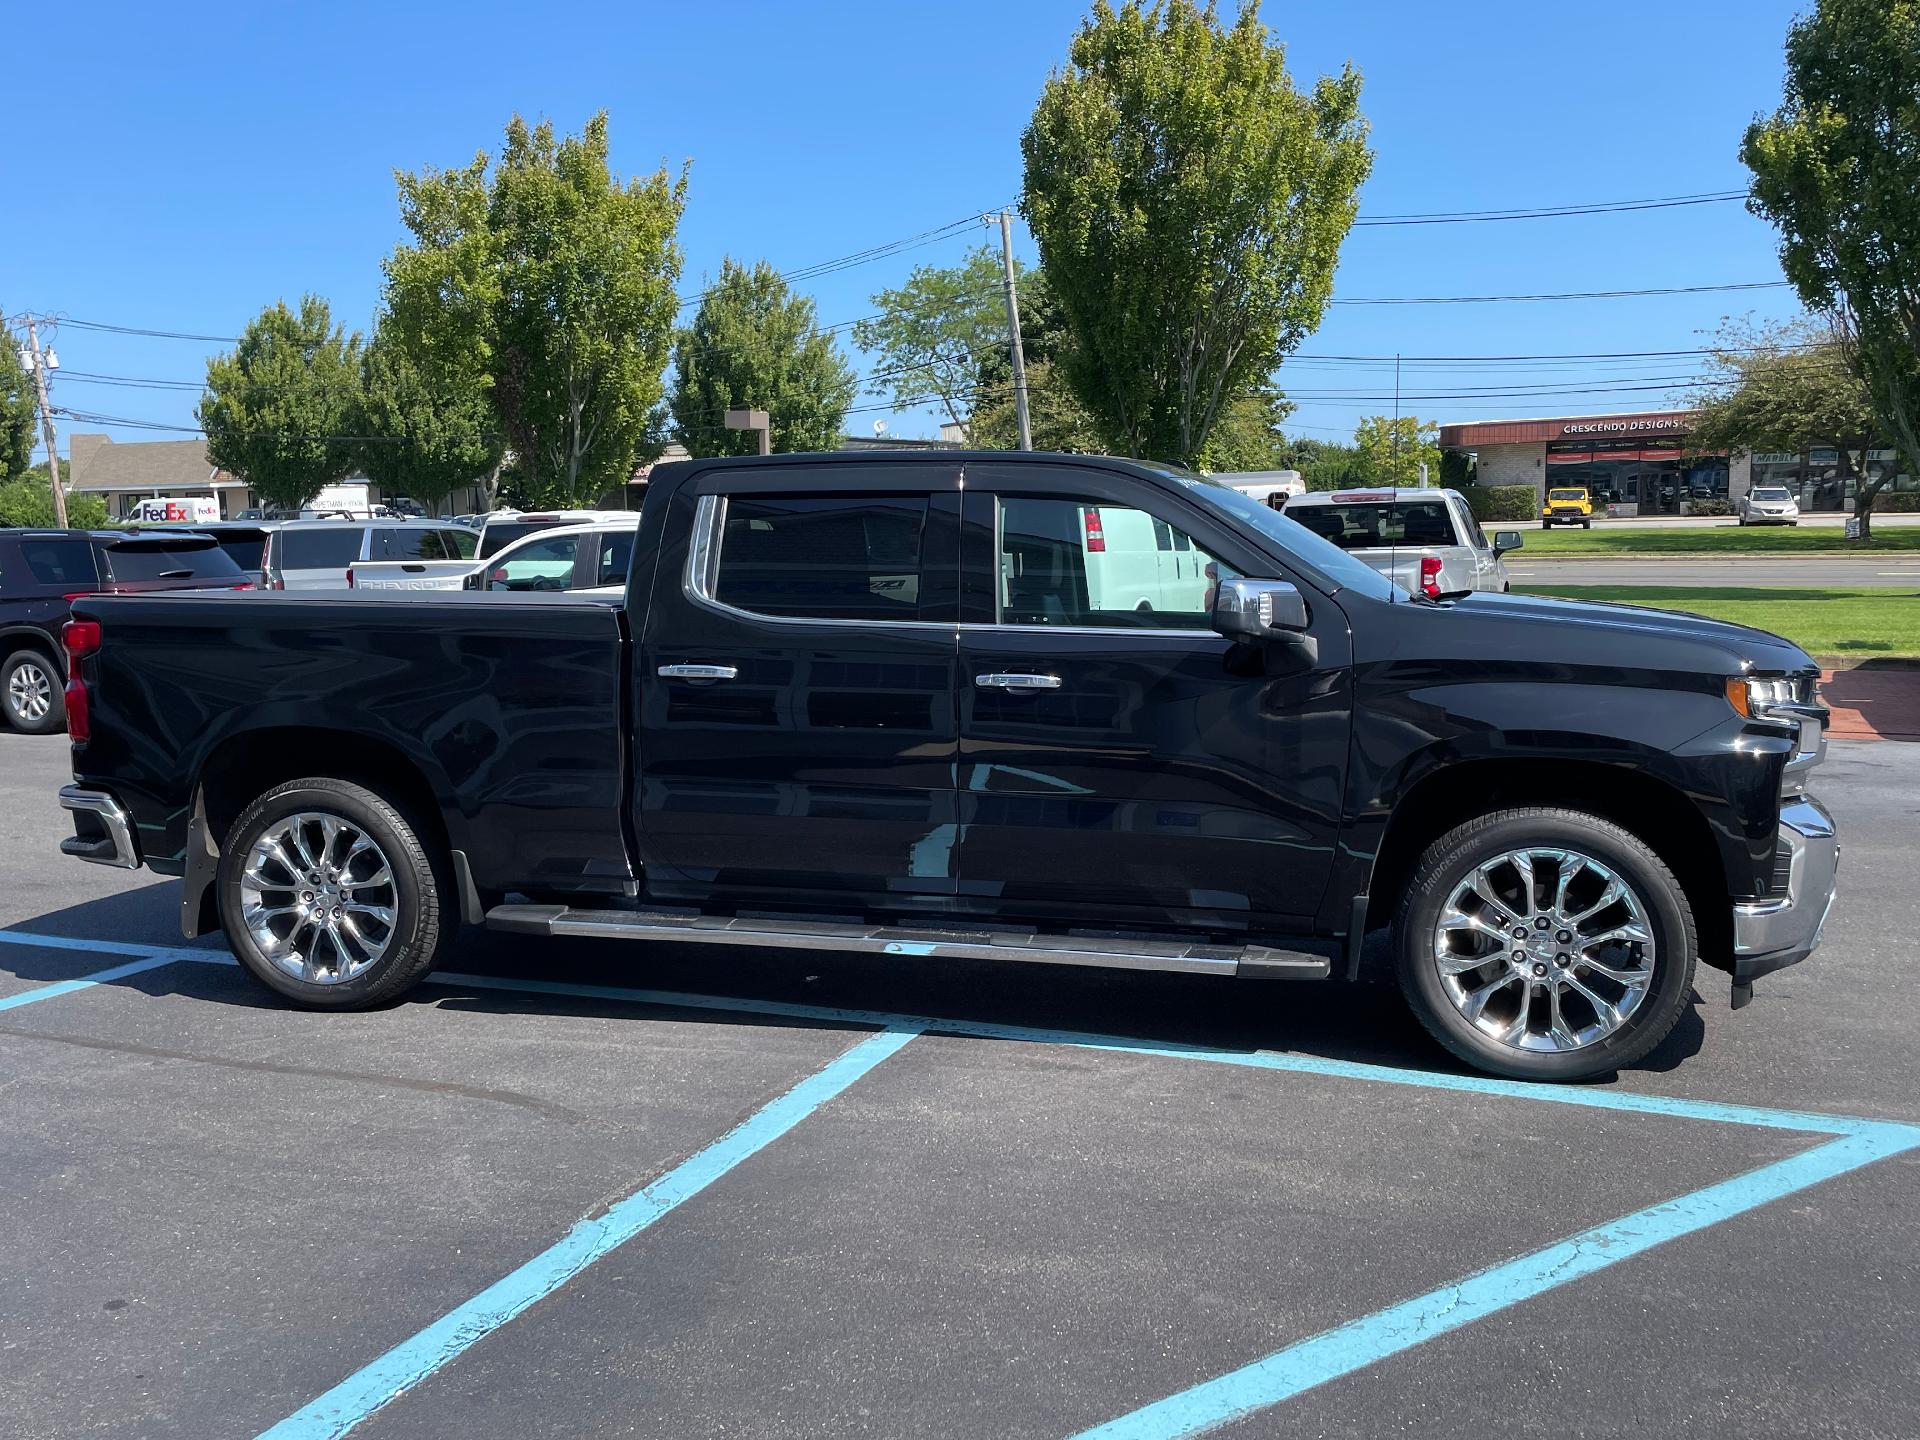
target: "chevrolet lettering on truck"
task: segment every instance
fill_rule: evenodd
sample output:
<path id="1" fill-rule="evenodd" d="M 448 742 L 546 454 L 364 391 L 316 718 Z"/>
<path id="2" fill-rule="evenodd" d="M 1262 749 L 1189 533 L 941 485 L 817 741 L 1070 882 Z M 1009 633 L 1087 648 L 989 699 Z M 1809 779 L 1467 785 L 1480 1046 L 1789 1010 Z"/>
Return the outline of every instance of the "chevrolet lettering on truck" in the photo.
<path id="1" fill-rule="evenodd" d="M 951 451 L 703 460 L 657 466 L 646 490 L 624 594 L 502 593 L 81 597 L 65 633 L 73 690 L 72 856 L 181 877 L 184 933 L 222 929 L 240 963 L 280 996 L 319 1010 L 375 1006 L 422 980 L 467 925 L 532 935 L 730 946 L 864 950 L 917 966 L 964 958 L 1214 975 L 1238 983 L 1358 980 L 1367 932 L 1388 928 L 1399 986 L 1426 1029 L 1464 1062 L 1505 1077 L 1576 1081 L 1635 1063 L 1662 1041 L 1688 1004 L 1697 961 L 1730 971 L 1736 1007 L 1760 977 L 1812 953 L 1835 893 L 1836 828 L 1807 787 L 1825 753 L 1826 712 L 1808 654 L 1776 636 L 1698 617 L 1468 589 L 1410 593 L 1353 555 L 1234 488 L 1174 469 L 1102 457 Z"/>

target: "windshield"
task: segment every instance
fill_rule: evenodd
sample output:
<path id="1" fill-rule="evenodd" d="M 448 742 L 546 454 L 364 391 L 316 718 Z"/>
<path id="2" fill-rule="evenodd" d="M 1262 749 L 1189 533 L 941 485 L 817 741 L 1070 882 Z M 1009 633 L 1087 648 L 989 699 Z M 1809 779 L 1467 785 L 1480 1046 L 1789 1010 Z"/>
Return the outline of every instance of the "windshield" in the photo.
<path id="1" fill-rule="evenodd" d="M 1792 498 L 1788 489 L 1768 487 L 1756 489 L 1753 493 L 1753 499 L 1770 502 L 1786 502 Z"/>
<path id="2" fill-rule="evenodd" d="M 1166 470 L 1198 500 L 1279 545 L 1340 588 L 1386 602 L 1407 598 L 1405 593 L 1384 576 L 1307 529 L 1292 522 L 1288 515 L 1210 478 Z"/>
<path id="3" fill-rule="evenodd" d="M 1587 498 L 1587 492 L 1579 489 L 1556 489 L 1550 492 L 1550 499 L 1558 501 L 1580 501 Z"/>

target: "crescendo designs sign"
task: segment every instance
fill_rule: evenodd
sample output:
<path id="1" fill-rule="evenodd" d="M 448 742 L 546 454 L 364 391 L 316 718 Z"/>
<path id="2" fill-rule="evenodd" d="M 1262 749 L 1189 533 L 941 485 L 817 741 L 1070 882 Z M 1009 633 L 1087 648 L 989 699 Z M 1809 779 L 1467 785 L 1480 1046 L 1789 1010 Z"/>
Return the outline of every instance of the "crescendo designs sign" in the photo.
<path id="1" fill-rule="evenodd" d="M 1676 432 L 1684 430 L 1694 416 L 1685 415 L 1635 419 L 1603 420 L 1571 422 L 1562 426 L 1562 433 L 1567 435 L 1648 432 Z"/>

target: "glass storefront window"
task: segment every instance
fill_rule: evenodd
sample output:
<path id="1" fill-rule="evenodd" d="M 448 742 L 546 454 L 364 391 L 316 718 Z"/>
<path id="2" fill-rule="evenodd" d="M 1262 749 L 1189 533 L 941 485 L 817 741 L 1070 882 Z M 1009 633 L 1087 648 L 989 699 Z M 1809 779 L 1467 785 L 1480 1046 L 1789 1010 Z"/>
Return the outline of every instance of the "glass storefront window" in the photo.
<path id="1" fill-rule="evenodd" d="M 1598 441 L 1587 444 L 1549 444 L 1547 456 L 1549 485 L 1585 485 L 1599 504 L 1633 504 L 1639 514 L 1679 514 L 1682 506 L 1709 499 L 1726 499 L 1729 487 L 1729 468 L 1726 456 L 1687 456 L 1677 438 L 1657 437 L 1651 440 Z"/>

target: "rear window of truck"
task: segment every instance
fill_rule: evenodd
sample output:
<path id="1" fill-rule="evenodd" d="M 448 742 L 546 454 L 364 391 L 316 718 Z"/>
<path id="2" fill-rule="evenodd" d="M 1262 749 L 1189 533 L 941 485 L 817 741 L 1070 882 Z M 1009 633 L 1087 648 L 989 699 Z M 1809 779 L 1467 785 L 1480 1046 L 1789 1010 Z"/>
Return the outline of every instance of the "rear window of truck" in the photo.
<path id="1" fill-rule="evenodd" d="M 1451 546 L 1466 543 L 1457 536 L 1444 499 L 1417 501 L 1299 505 L 1289 505 L 1284 515 L 1341 548 L 1351 550 L 1400 546 L 1421 547 Z"/>

